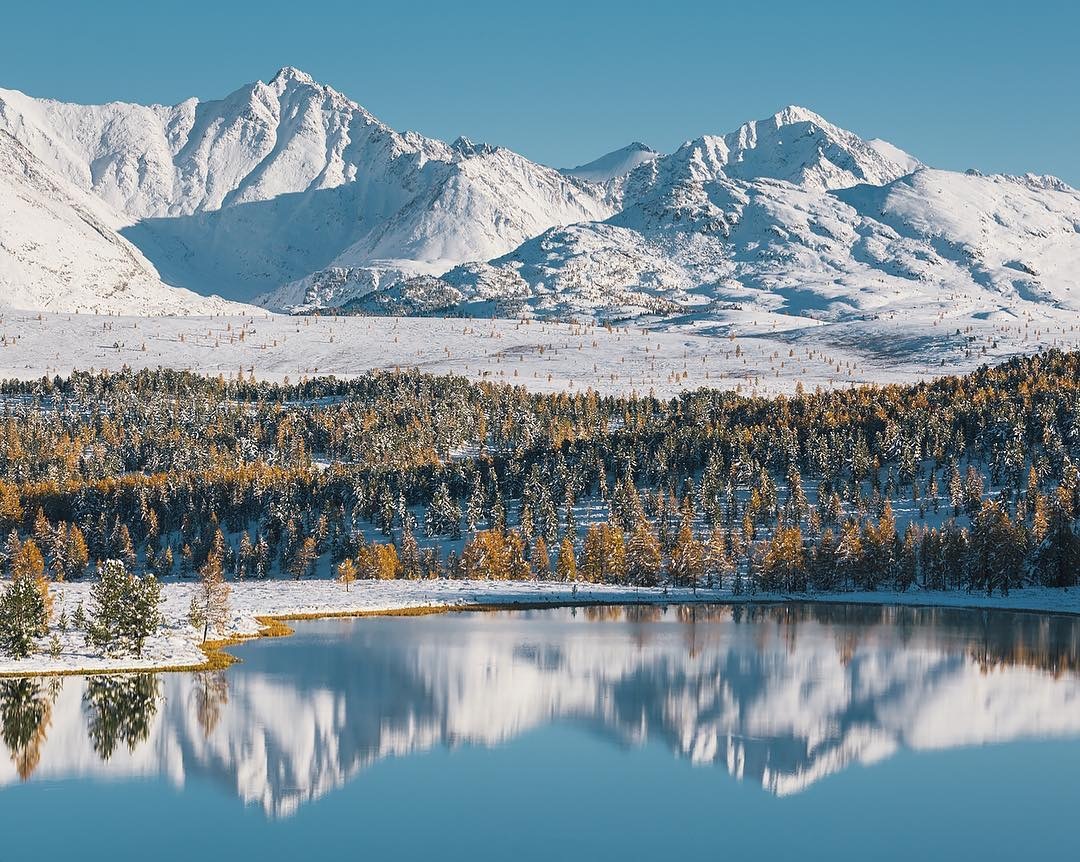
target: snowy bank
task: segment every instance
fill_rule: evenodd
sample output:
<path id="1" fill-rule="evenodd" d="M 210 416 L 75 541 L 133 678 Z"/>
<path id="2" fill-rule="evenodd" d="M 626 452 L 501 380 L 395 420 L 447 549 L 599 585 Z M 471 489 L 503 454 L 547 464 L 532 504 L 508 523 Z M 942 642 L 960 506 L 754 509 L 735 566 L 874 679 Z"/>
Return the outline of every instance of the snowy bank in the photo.
<path id="1" fill-rule="evenodd" d="M 783 601 L 891 605 L 961 607 L 1080 615 L 1080 590 L 1029 588 L 1014 590 L 1006 597 L 959 591 L 929 591 L 925 590 L 796 594 L 761 593 L 733 595 L 730 590 L 635 588 L 620 585 L 440 580 L 434 581 L 360 581 L 349 590 L 330 580 L 300 581 L 271 580 L 231 582 L 229 627 L 220 636 L 231 641 L 266 634 L 268 621 L 337 616 L 356 616 L 421 611 L 484 609 L 533 605 L 767 603 Z M 200 645 L 200 634 L 186 621 L 195 583 L 166 583 L 163 590 L 165 626 L 147 643 L 142 657 L 104 655 L 86 645 L 83 633 L 70 628 L 61 634 L 55 621 L 64 610 L 69 619 L 80 602 L 88 607 L 91 582 L 51 584 L 55 608 L 53 629 L 33 657 L 20 660 L 0 655 L 0 676 L 112 672 L 146 670 L 191 670 L 208 666 L 212 660 Z M 54 653 L 50 646 L 54 633 L 61 649 Z"/>

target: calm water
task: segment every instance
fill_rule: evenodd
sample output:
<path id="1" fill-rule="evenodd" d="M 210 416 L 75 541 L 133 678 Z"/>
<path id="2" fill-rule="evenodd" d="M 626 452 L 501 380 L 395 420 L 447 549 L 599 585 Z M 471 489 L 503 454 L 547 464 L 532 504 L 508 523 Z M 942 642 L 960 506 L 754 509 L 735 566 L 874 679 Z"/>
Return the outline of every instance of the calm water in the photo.
<path id="1" fill-rule="evenodd" d="M 236 650 L 244 662 L 223 673 L 95 679 L 0 681 L 0 860 L 55 859 L 602 859 L 727 858 L 865 860 L 1075 858 L 1080 784 L 1080 619 L 1004 613 L 776 605 L 764 608 L 582 609 L 300 623 L 293 638 L 252 642 Z"/>

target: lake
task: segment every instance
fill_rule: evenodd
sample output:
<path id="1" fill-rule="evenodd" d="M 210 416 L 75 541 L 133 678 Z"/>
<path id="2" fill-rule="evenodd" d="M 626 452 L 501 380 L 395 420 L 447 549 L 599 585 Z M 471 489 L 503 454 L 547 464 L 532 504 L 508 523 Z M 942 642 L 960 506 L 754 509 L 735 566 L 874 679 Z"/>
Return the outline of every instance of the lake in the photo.
<path id="1" fill-rule="evenodd" d="M 224 672 L 0 681 L 0 860 L 260 859 L 623 859 L 750 856 L 767 859 L 995 859 L 1075 856 L 1080 783 L 1080 618 L 991 611 L 787 604 L 744 607 L 603 607 L 298 622 L 294 637 L 247 642 L 233 651 L 243 661 Z"/>

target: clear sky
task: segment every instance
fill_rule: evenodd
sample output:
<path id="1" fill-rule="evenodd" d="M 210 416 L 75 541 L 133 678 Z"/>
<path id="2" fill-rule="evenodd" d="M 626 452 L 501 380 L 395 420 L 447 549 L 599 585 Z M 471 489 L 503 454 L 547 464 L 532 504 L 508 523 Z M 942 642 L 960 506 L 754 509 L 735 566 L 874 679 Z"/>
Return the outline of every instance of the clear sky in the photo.
<path id="1" fill-rule="evenodd" d="M 345 93 L 393 126 L 450 140 L 459 135 L 511 147 L 538 161 L 562 167 L 577 164 L 637 139 L 665 152 L 702 133 L 722 133 L 794 102 L 866 137 L 883 137 L 937 167 L 991 171 L 1053 173 L 1080 187 L 1080 3 L 1036 0 L 1025 2 L 942 0 L 751 2 L 557 0 L 529 3 L 501 0 L 347 2 L 343 0 L 190 0 L 167 4 L 144 0 L 12 0 L 4 5 L 0 35 L 0 86 L 81 103 L 115 100 L 174 103 L 192 95 L 211 99 L 293 64 Z"/>

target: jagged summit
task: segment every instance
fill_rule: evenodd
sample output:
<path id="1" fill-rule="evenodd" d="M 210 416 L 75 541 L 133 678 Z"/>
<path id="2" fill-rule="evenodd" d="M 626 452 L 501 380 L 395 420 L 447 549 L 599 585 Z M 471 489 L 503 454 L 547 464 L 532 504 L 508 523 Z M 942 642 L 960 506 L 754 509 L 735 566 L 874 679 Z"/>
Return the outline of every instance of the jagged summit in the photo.
<path id="1" fill-rule="evenodd" d="M 824 126 L 832 126 L 823 117 L 812 110 L 802 106 L 791 104 L 781 109 L 774 114 L 771 119 L 777 126 L 805 122 L 814 123 Z"/>
<path id="2" fill-rule="evenodd" d="M 460 136 L 450 145 L 453 150 L 467 157 L 479 155 L 488 155 L 494 153 L 498 148 L 494 145 L 481 142 L 475 142 L 465 136 Z"/>

